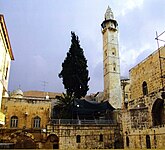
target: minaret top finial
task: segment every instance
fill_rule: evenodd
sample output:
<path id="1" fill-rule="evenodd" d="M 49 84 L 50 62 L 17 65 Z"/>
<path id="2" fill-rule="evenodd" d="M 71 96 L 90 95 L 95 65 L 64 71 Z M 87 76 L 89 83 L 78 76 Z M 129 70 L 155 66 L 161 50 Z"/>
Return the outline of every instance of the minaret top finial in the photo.
<path id="1" fill-rule="evenodd" d="M 105 20 L 114 19 L 114 16 L 112 11 L 110 7 L 108 5 L 108 7 L 105 14 Z"/>

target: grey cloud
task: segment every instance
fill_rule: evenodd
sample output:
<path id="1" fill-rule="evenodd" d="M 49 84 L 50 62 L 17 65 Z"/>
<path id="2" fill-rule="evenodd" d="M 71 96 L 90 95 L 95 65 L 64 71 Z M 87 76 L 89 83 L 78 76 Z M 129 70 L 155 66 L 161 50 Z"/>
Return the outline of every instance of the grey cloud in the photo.
<path id="1" fill-rule="evenodd" d="M 118 4 L 119 1 L 114 0 L 110 1 L 108 0 L 104 1 L 96 0 L 82 0 L 76 1 L 70 0 L 66 2 L 59 0 L 55 1 L 51 0 L 47 2 L 39 0 L 34 1 L 30 0 L 25 2 L 19 0 L 17 1 L 2 1 L 0 12 L 4 14 L 14 54 L 16 59 L 12 64 L 11 71 L 9 89 L 12 90 L 16 88 L 21 84 L 22 90 L 32 90 L 30 89 L 42 90 L 43 88 L 41 81 L 45 80 L 49 83 L 46 87 L 47 91 L 64 92 L 62 80 L 58 78 L 58 73 L 60 72 L 62 63 L 70 46 L 70 32 L 75 31 L 79 38 L 86 57 L 88 61 L 89 70 L 91 79 L 90 84 L 90 92 L 98 91 L 102 91 L 103 87 L 102 48 L 102 37 L 100 25 L 104 18 L 104 14 L 109 4 L 115 15 L 120 11 L 122 1 Z M 155 40 L 155 32 L 157 29 L 159 33 L 164 30 L 163 20 L 165 20 L 165 1 L 159 0 L 144 0 L 143 6 L 135 8 L 124 16 L 117 16 L 117 20 L 119 24 L 121 60 L 121 73 L 128 76 L 128 70 L 143 58 L 142 57 L 148 54 L 144 49 L 144 45 L 149 43 L 152 52 L 157 46 Z M 131 53 L 136 51 L 140 51 L 134 60 L 125 58 L 131 58 Z"/>

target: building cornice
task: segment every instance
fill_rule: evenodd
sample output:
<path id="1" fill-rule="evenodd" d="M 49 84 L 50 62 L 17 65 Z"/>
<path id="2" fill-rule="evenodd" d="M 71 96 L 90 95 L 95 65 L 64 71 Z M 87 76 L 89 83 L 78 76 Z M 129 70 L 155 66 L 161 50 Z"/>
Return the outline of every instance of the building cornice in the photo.
<path id="1" fill-rule="evenodd" d="M 12 50 L 9 38 L 8 33 L 5 22 L 4 17 L 1 13 L 0 15 L 0 23 L 2 27 L 2 31 L 4 35 L 5 39 L 5 40 L 9 54 L 10 54 L 11 60 L 14 60 L 14 56 Z"/>

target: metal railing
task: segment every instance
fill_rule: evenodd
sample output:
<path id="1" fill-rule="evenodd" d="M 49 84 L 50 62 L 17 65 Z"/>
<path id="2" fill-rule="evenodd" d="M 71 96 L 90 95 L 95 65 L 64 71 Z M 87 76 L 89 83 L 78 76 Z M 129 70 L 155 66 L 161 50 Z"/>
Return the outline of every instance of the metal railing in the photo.
<path id="1" fill-rule="evenodd" d="M 85 120 L 71 119 L 51 119 L 50 122 L 51 124 L 60 125 L 67 125 L 65 124 L 70 125 L 68 124 L 73 125 L 89 125 L 87 124 L 93 125 L 91 124 L 96 125 L 104 125 L 113 124 L 117 124 L 117 122 L 113 120 L 97 120 L 99 119 L 91 120 Z"/>

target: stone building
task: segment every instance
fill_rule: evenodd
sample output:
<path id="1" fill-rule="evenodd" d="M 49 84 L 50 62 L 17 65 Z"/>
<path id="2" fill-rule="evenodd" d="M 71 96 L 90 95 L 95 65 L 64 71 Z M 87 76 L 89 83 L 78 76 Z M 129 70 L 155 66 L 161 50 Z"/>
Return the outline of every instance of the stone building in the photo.
<path id="1" fill-rule="evenodd" d="M 101 101 L 107 101 L 118 110 L 113 110 L 113 116 L 116 121 L 107 120 L 100 117 L 96 118 L 95 116 L 89 120 L 85 119 L 81 120 L 79 118 L 73 119 L 58 119 L 52 118 L 53 114 L 52 111 L 55 105 L 56 101 L 55 97 L 61 93 L 56 94 L 48 92 L 32 91 L 23 92 L 19 89 L 13 92 L 8 97 L 3 94 L 2 107 L 2 113 L 5 114 L 6 120 L 6 124 L 0 128 L 0 142 L 11 144 L 15 148 L 27 148 L 58 149 L 93 149 L 97 148 L 104 149 L 111 149 L 120 148 L 131 149 L 140 148 L 138 149 L 153 148 L 165 148 L 165 106 L 164 102 L 165 98 L 165 47 L 162 47 L 153 53 L 140 63 L 130 70 L 130 79 L 120 79 L 119 51 L 117 22 L 114 18 L 112 10 L 108 6 L 108 8 L 105 14 L 105 19 L 102 24 L 103 43 L 104 84 L 104 93 L 97 93 L 88 97 L 90 99 Z M 1 18 L 1 24 L 4 29 L 1 39 L 6 40 L 5 47 L 9 41 L 4 23 L 3 15 Z M 9 63 L 13 58 L 10 43 L 8 44 L 8 48 L 6 51 L 6 55 L 9 59 Z M 9 71 L 9 68 L 5 70 L 6 66 L 6 61 L 3 66 L 3 77 L 5 77 L 4 73 Z M 0 92 L 5 93 L 8 87 L 3 85 Z M 0 57 L 0 61 L 5 59 Z M 9 81 L 6 78 L 6 83 Z M 80 103 L 77 103 L 78 108 Z M 117 109 L 122 106 L 122 109 Z M 101 113 L 98 110 L 97 113 Z"/>
<path id="2" fill-rule="evenodd" d="M 1 107 L 2 97 L 4 96 L 8 96 L 7 92 L 8 90 L 8 84 L 10 68 L 10 64 L 11 60 L 14 60 L 14 55 L 13 57 L 12 49 L 11 47 L 9 38 L 8 33 L 5 22 L 4 17 L 4 16 L 0 14 L 0 126 L 4 124 L 5 124 L 5 119 L 4 121 L 5 117 L 4 115 L 1 111 Z"/>
<path id="3" fill-rule="evenodd" d="M 133 149 L 138 148 L 165 148 L 165 104 L 164 102 L 165 98 L 165 47 L 161 47 L 149 56 L 144 60 L 130 70 L 130 80 L 131 100 L 123 103 L 128 106 L 123 108 L 122 112 L 123 116 L 123 125 L 124 143 L 124 147 Z"/>
<path id="4" fill-rule="evenodd" d="M 10 143 L 14 145 L 13 149 L 14 148 L 38 148 L 40 147 L 40 143 L 44 142 L 45 138 L 44 135 L 46 127 L 50 119 L 51 106 L 51 102 L 50 98 L 46 97 L 42 98 L 43 97 L 31 97 L 28 93 L 28 97 L 25 97 L 20 89 L 18 89 L 11 93 L 12 94 L 8 97 L 3 97 L 2 104 L 2 111 L 5 115 L 5 124 L 0 130 L 0 139 L 1 143 Z"/>
<path id="5" fill-rule="evenodd" d="M 82 124 L 77 123 L 79 122 L 73 122 L 75 123 L 70 125 L 68 121 L 67 125 L 65 121 L 63 124 L 62 119 L 60 124 L 51 124 L 47 126 L 47 133 L 48 141 L 44 146 L 45 148 L 49 148 L 54 149 L 52 148 L 67 149 L 108 149 L 121 148 L 121 146 L 122 138 L 119 124 L 113 124 L 106 122 L 98 124 L 93 122 L 85 122 Z"/>
<path id="6" fill-rule="evenodd" d="M 108 119 L 99 116 L 103 114 L 99 114 L 101 109 L 95 110 L 93 107 L 92 112 L 97 113 L 98 118 L 94 118 L 92 115 L 93 118 L 89 120 L 83 119 L 84 120 L 76 119 L 52 119 L 52 111 L 56 102 L 55 98 L 56 94 L 52 93 L 48 93 L 36 91 L 28 91 L 24 93 L 19 89 L 11 93 L 9 97 L 3 97 L 2 104 L 2 111 L 5 115 L 6 124 L 0 128 L 0 141 L 5 147 L 5 143 L 8 147 L 5 148 L 22 148 L 26 149 L 30 148 L 37 149 L 35 148 L 50 149 L 62 149 L 66 148 L 75 149 L 82 148 L 80 149 L 97 148 L 119 148 L 123 147 L 123 143 L 121 122 L 115 121 Z M 114 88 L 113 84 L 120 89 L 120 78 L 118 49 L 117 40 L 117 22 L 112 18 L 113 14 L 109 7 L 108 7 L 105 19 L 103 22 L 102 26 L 104 31 L 103 40 L 106 45 L 108 54 L 106 63 L 108 64 L 107 69 L 109 74 L 105 77 L 108 83 L 111 83 L 110 86 L 107 83 L 104 93 L 107 92 L 105 99 L 109 101 L 114 107 L 119 108 L 121 104 L 121 100 L 120 98 L 121 90 L 116 94 L 112 93 L 118 91 Z M 110 41 L 108 41 L 114 37 L 114 42 L 112 47 Z M 102 105 L 108 106 L 105 101 Z M 110 80 L 112 76 L 115 80 Z M 109 28 L 110 24 L 111 26 L 110 30 Z M 107 108 L 106 112 L 109 110 Z M 114 112 L 116 116 L 117 113 Z M 109 117 L 109 113 L 107 113 Z"/>
<path id="7" fill-rule="evenodd" d="M 51 114 L 52 108 L 51 103 L 54 107 L 55 97 L 56 93 L 46 93 L 46 98 L 44 92 L 36 91 L 21 92 L 20 88 L 11 93 L 9 97 L 3 97 L 2 106 L 2 111 L 6 117 L 6 124 L 0 128 L 0 142 L 3 143 L 10 144 L 11 146 L 6 148 L 22 148 L 29 149 L 27 148 L 57 149 L 65 149 L 63 148 L 75 149 L 82 148 L 80 149 L 97 148 L 118 148 L 122 147 L 122 131 L 121 124 L 117 122 L 111 120 L 99 119 L 88 120 L 70 119 L 55 119 L 51 118 Z"/>

